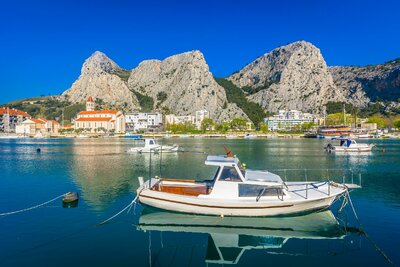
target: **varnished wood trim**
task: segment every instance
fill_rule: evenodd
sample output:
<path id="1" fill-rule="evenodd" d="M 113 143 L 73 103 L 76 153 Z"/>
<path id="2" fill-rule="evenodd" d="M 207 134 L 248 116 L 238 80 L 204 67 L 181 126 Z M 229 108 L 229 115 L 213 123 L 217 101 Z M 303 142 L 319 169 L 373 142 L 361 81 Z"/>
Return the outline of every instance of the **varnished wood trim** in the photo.
<path id="1" fill-rule="evenodd" d="M 141 197 L 153 199 L 169 202 L 175 203 L 188 205 L 195 206 L 211 208 L 217 208 L 236 209 L 259 209 L 274 208 L 278 208 L 291 207 L 294 205 L 286 205 L 276 206 L 258 207 L 244 207 L 226 206 L 217 206 L 205 205 L 190 203 L 172 200 L 165 199 L 161 198 L 154 197 L 142 195 L 139 196 Z"/>

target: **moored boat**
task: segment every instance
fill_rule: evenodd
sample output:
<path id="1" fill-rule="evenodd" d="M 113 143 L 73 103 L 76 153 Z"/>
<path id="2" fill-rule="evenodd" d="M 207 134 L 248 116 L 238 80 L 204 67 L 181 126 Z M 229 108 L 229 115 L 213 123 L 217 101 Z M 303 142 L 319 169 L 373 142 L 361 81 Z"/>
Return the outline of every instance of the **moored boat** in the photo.
<path id="1" fill-rule="evenodd" d="M 244 135 L 245 140 L 246 139 L 251 139 L 259 137 L 258 136 L 254 134 L 252 134 L 248 133 Z"/>
<path id="2" fill-rule="evenodd" d="M 354 188 L 360 187 L 353 184 L 337 183 L 331 181 L 315 182 L 284 182 L 279 175 L 267 171 L 253 170 L 246 170 L 236 157 L 227 150 L 227 156 L 208 156 L 205 162 L 206 165 L 218 167 L 213 179 L 200 181 L 162 178 L 155 177 L 141 184 L 137 191 L 140 203 L 167 210 L 188 213 L 223 216 L 272 216 L 305 213 L 329 208 L 337 197 L 347 193 L 349 187 Z"/>
<path id="3" fill-rule="evenodd" d="M 371 152 L 374 146 L 373 144 L 357 143 L 354 139 L 346 138 L 339 138 L 340 144 L 337 146 L 333 145 L 329 143 L 324 149 L 328 152 Z"/>
<path id="4" fill-rule="evenodd" d="M 134 147 L 129 149 L 127 153 L 171 153 L 178 152 L 180 146 L 176 145 L 171 146 L 165 145 L 161 145 L 157 144 L 155 140 L 151 138 L 147 139 L 144 139 L 145 145 L 140 147 Z"/>

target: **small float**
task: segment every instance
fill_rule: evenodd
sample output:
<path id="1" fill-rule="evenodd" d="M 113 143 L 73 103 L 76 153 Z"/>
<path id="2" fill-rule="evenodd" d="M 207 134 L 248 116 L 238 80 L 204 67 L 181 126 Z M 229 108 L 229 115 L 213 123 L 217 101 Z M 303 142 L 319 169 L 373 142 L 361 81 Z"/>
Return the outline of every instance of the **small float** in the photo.
<path id="1" fill-rule="evenodd" d="M 77 192 L 69 192 L 65 194 L 64 193 L 62 200 L 62 204 L 64 208 L 68 208 L 77 207 L 78 205 L 78 203 L 79 197 Z"/>
<path id="2" fill-rule="evenodd" d="M 328 209 L 339 196 L 347 194 L 349 188 L 360 188 L 361 186 L 350 184 L 341 183 L 337 183 L 329 180 L 318 182 L 307 181 L 301 182 L 284 182 L 280 176 L 269 171 L 245 169 L 236 156 L 226 149 L 227 156 L 208 156 L 204 164 L 210 166 L 217 167 L 214 178 L 202 181 L 161 178 L 156 177 L 144 182 L 139 178 L 141 184 L 137 191 L 140 202 L 146 205 L 166 210 L 186 213 L 223 216 L 272 216 L 296 214 Z"/>

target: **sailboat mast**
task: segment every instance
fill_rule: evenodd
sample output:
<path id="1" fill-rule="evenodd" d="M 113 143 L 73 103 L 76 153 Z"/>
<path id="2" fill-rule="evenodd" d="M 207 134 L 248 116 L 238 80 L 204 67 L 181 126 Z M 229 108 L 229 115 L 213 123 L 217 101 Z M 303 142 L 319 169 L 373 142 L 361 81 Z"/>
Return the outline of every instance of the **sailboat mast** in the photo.
<path id="1" fill-rule="evenodd" d="M 345 104 L 343 104 L 343 110 L 344 122 L 344 126 L 346 126 L 346 115 Z"/>

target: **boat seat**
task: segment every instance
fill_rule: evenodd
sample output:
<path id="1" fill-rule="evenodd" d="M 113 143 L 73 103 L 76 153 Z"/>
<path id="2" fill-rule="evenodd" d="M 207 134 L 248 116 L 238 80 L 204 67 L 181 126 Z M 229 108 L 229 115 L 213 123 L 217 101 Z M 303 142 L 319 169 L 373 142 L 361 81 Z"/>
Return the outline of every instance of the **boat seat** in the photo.
<path id="1" fill-rule="evenodd" d="M 163 184 L 159 182 L 157 182 L 152 188 L 152 190 L 168 193 L 183 195 L 192 196 L 197 196 L 203 194 L 209 194 L 211 191 L 211 187 L 207 186 L 207 184 L 191 184 L 185 185 Z"/>

